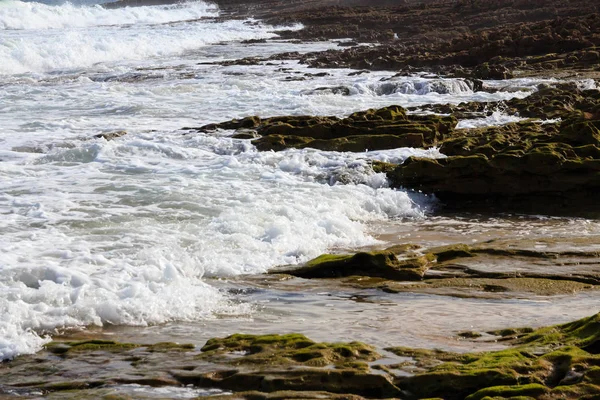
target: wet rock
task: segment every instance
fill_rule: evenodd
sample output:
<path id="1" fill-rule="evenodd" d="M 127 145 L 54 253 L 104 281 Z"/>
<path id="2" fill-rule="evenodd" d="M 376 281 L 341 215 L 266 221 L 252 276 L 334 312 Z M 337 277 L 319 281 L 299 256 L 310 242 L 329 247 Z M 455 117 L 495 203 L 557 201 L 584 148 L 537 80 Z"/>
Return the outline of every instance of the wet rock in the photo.
<path id="1" fill-rule="evenodd" d="M 222 123 L 218 124 L 211 124 L 205 125 L 199 128 L 192 128 L 188 127 L 182 129 L 187 130 L 194 130 L 200 132 L 210 132 L 214 131 L 218 129 L 230 130 L 245 129 L 253 129 L 257 127 L 261 123 L 261 119 L 255 115 L 250 117 L 246 117 L 240 120 L 236 119 Z"/>
<path id="2" fill-rule="evenodd" d="M 249 40 L 244 40 L 240 42 L 243 44 L 260 44 L 267 43 L 267 40 L 265 39 L 247 39 Z"/>
<path id="3" fill-rule="evenodd" d="M 426 249 L 412 244 L 397 245 L 382 251 L 349 255 L 324 255 L 300 266 L 274 268 L 270 274 L 288 274 L 307 279 L 338 278 L 340 285 L 363 289 L 378 289 L 388 293 L 415 292 L 458 297 L 500 299 L 532 296 L 556 296 L 591 290 L 597 290 L 600 286 L 600 247 L 595 245 L 589 250 L 566 249 L 567 244 L 547 239 L 539 239 L 534 243 L 523 241 L 500 241 L 496 240 L 471 244 L 456 244 Z M 586 247 L 585 243 L 592 244 L 594 239 L 575 240 L 578 246 Z M 533 244 L 542 246 L 544 250 L 536 250 Z"/>
<path id="4" fill-rule="evenodd" d="M 199 359 L 223 365 L 230 365 L 236 369 L 222 369 L 216 372 L 177 371 L 173 374 L 181 383 L 209 387 L 215 387 L 237 391 L 246 391 L 250 390 L 266 392 L 291 391 L 324 391 L 334 393 L 346 393 L 379 397 L 392 396 L 399 393 L 399 389 L 392 384 L 389 378 L 381 375 L 369 374 L 366 362 L 373 361 L 381 357 L 371 347 L 358 342 L 331 344 L 314 342 L 302 335 L 297 334 L 277 335 L 249 335 L 238 334 L 223 338 L 210 339 L 202 349 L 202 354 Z M 240 354 L 243 356 L 231 357 L 232 354 Z"/>
<path id="5" fill-rule="evenodd" d="M 310 261 L 303 266 L 286 268 L 279 268 L 271 271 L 271 273 L 284 273 L 303 278 L 326 278 L 345 277 L 354 275 L 385 278 L 391 280 L 407 281 L 420 280 L 435 259 L 433 255 L 426 255 L 400 261 L 392 251 L 384 251 L 383 252 L 359 253 L 352 255 L 323 255 Z"/>
<path id="6" fill-rule="evenodd" d="M 237 129 L 235 135 L 232 136 L 232 138 L 237 139 L 255 139 L 259 137 L 258 132 L 257 134 L 256 130 L 251 129 L 239 128 L 241 129 Z"/>
<path id="7" fill-rule="evenodd" d="M 127 132 L 125 131 L 116 131 L 114 132 L 101 133 L 93 136 L 95 137 L 93 138 L 100 138 L 104 139 L 108 141 L 116 139 L 123 136 L 127 134 Z"/>
<path id="8" fill-rule="evenodd" d="M 397 367 L 415 375 L 407 377 L 400 376 L 394 381 L 401 387 L 410 393 L 409 398 L 424 398 L 442 396 L 446 399 L 460 399 L 479 400 L 487 397 L 512 398 L 519 396 L 554 399 L 567 395 L 577 397 L 600 395 L 600 387 L 594 379 L 595 367 L 589 367 L 596 364 L 599 355 L 582 350 L 591 344 L 599 342 L 600 314 L 595 315 L 572 323 L 542 329 L 524 334 L 513 340 L 513 346 L 508 349 L 492 352 L 463 354 L 398 347 L 386 349 L 400 356 L 412 358 L 415 363 Z"/>
<path id="9" fill-rule="evenodd" d="M 367 74 L 371 72 L 367 70 L 359 70 L 361 71 L 357 71 L 349 73 L 348 76 L 356 76 L 364 74 Z"/>
<path id="10" fill-rule="evenodd" d="M 483 63 L 475 68 L 472 74 L 473 78 L 479 79 L 490 80 L 490 79 L 499 80 L 509 79 L 513 78 L 513 74 L 504 66 L 500 65 L 490 65 L 487 63 Z"/>
<path id="11" fill-rule="evenodd" d="M 289 116 L 262 119 L 255 117 L 229 121 L 223 123 L 206 125 L 198 128 L 187 128 L 202 132 L 208 132 L 218 129 L 254 129 L 260 137 L 252 142 L 261 151 L 278 151 L 290 148 L 312 148 L 330 151 L 345 151 L 358 152 L 406 147 L 427 147 L 435 144 L 452 130 L 457 123 L 456 118 L 432 115 L 425 116 L 407 115 L 405 110 L 398 106 L 391 106 L 380 109 L 372 109 L 355 113 L 343 119 L 335 117 Z"/>
<path id="12" fill-rule="evenodd" d="M 264 394 L 265 398 L 278 398 L 285 391 L 289 391 L 289 398 L 306 398 L 316 392 L 346 394 L 350 398 L 361 399 L 361 394 L 378 397 L 394 397 L 400 390 L 392 384 L 390 377 L 370 373 L 368 363 L 381 357 L 372 347 L 359 342 L 341 343 L 317 343 L 299 334 L 273 335 L 249 335 L 237 334 L 228 337 L 211 339 L 199 351 L 195 346 L 164 343 L 146 345 L 94 339 L 85 341 L 53 342 L 37 355 L 23 356 L 2 365 L 0 394 L 13 388 L 25 394 L 35 392 L 58 398 L 69 398 L 76 393 L 81 398 L 96 398 L 111 394 L 109 388 L 121 385 L 140 385 L 139 398 L 151 397 L 150 387 L 180 387 L 187 384 L 199 387 L 230 389 L 235 392 L 255 391 Z M 280 392 L 279 395 L 267 395 L 271 392 Z"/>
<path id="13" fill-rule="evenodd" d="M 535 208 L 538 212 L 560 213 L 567 214 L 584 209 L 591 212 L 598 211 L 600 187 L 599 169 L 600 129 L 600 92 L 593 90 L 563 90 L 559 88 L 545 88 L 524 99 L 517 99 L 506 102 L 508 109 L 523 116 L 541 118 L 561 118 L 563 122 L 551 124 L 541 124 L 529 121 L 488 128 L 456 130 L 448 134 L 440 144 L 440 151 L 450 157 L 436 160 L 417 158 L 410 158 L 388 175 L 392 181 L 393 186 L 410 188 L 428 193 L 433 193 L 450 207 L 474 206 L 478 203 L 518 210 L 531 211 Z"/>
<path id="14" fill-rule="evenodd" d="M 482 334 L 478 332 L 470 331 L 466 331 L 462 332 L 459 332 L 457 335 L 462 338 L 469 339 L 474 339 L 482 337 Z"/>
<path id="15" fill-rule="evenodd" d="M 358 46 L 359 44 L 358 42 L 354 41 L 343 41 L 338 43 L 338 46 L 343 47 L 349 47 Z"/>
<path id="16" fill-rule="evenodd" d="M 93 339 L 81 342 L 54 342 L 37 355 L 26 355 L 2 364 L 0 391 L 25 396 L 39 396 L 42 392 L 46 398 L 113 398 L 124 385 L 137 384 L 134 398 L 151 398 L 157 394 L 150 388 L 220 388 L 234 393 L 216 395 L 221 399 L 262 399 L 329 398 L 333 399 L 396 398 L 412 399 L 442 396 L 446 399 L 482 399 L 486 396 L 506 397 L 525 396 L 548 399 L 569 398 L 590 398 L 600 395 L 598 380 L 600 376 L 600 313 L 571 323 L 539 329 L 510 329 L 489 334 L 502 335 L 508 348 L 498 351 L 475 353 L 455 353 L 438 350 L 391 347 L 386 350 L 404 358 L 403 362 L 369 364 L 381 359 L 381 355 L 371 346 L 358 342 L 340 343 L 317 343 L 300 334 L 262 335 L 235 334 L 227 337 L 210 339 L 199 351 L 194 345 L 179 345 L 174 343 L 136 344 Z"/>

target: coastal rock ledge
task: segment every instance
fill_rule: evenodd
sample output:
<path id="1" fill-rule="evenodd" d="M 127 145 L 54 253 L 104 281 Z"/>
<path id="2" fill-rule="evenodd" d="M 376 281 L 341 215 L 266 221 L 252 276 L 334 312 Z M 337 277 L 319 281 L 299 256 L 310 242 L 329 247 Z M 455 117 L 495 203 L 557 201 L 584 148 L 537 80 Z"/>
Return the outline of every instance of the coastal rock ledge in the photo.
<path id="1" fill-rule="evenodd" d="M 165 343 L 147 345 L 99 340 L 72 342 L 53 342 L 37 355 L 23 356 L 0 365 L 0 395 L 9 394 L 27 398 L 76 399 L 90 398 L 113 399 L 137 399 L 164 398 L 161 394 L 179 388 L 192 389 L 209 388 L 213 399 L 403 399 L 442 398 L 447 400 L 516 399 L 597 399 L 600 395 L 600 313 L 571 323 L 536 330 L 525 328 L 487 332 L 494 340 L 503 341 L 507 347 L 499 351 L 461 354 L 435 350 L 394 347 L 385 349 L 389 355 L 384 356 L 370 346 L 359 342 L 341 343 L 317 343 L 300 334 L 268 335 L 235 334 L 227 337 L 210 339 L 203 347 Z M 134 384 L 137 390 L 127 392 L 128 385 Z"/>
<path id="2" fill-rule="evenodd" d="M 458 105 L 430 105 L 408 111 L 397 105 L 354 113 L 345 118 L 302 116 L 286 116 L 262 119 L 257 116 L 184 130 L 209 133 L 218 129 L 235 130 L 233 138 L 248 139 L 261 151 L 279 151 L 291 148 L 313 148 L 322 150 L 359 152 L 405 147 L 426 148 L 437 147 L 447 158 L 434 159 L 411 157 L 400 165 L 373 162 L 375 172 L 386 172 L 392 187 L 405 188 L 436 195 L 449 209 L 476 209 L 531 212 L 565 215 L 600 212 L 600 90 L 579 90 L 575 84 L 564 83 L 553 87 L 544 87 L 526 98 L 492 103 L 462 103 Z M 524 119 L 519 122 L 483 128 L 457 129 L 457 120 L 484 117 L 498 110 Z"/>
<path id="3" fill-rule="evenodd" d="M 449 157 L 436 160 L 412 157 L 388 174 L 393 187 L 404 187 L 434 194 L 451 208 L 480 207 L 557 214 L 570 214 L 582 212 L 598 213 L 600 209 L 600 92 L 596 90 L 578 91 L 564 91 L 547 87 L 525 99 L 506 102 L 515 114 L 532 119 L 499 127 L 455 130 L 440 143 L 440 151 Z"/>

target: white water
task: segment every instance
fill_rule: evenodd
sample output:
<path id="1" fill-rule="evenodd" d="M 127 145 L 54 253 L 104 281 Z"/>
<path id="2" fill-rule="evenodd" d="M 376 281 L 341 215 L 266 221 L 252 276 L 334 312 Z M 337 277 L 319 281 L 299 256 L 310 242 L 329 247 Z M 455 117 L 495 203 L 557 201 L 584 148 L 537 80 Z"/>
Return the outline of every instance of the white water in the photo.
<path id="1" fill-rule="evenodd" d="M 205 17 L 215 17 L 219 15 L 216 6 L 201 2 L 191 2 L 185 6 L 171 5 L 152 7 L 125 8 L 114 10 L 106 9 L 99 5 L 83 6 L 77 6 L 70 3 L 65 3 L 58 7 L 39 3 L 10 0 L 4 0 L 0 9 L 0 29 L 9 30 L 40 30 L 78 28 L 121 25 L 162 24 L 173 22 L 193 20 Z"/>
<path id="2" fill-rule="evenodd" d="M 348 77 L 349 70 L 326 71 L 329 76 L 287 80 L 317 72 L 291 61 L 275 65 L 221 67 L 206 62 L 294 50 L 309 51 L 335 47 L 334 42 L 297 45 L 278 41 L 252 46 L 240 44 L 240 40 L 274 37 L 273 28 L 254 21 L 215 21 L 195 19 L 218 15 L 214 7 L 201 2 L 173 6 L 107 10 L 94 5 L 50 5 L 0 0 L 0 245 L 0 359 L 37 351 L 47 338 L 39 337 L 60 328 L 105 324 L 143 326 L 171 321 L 200 321 L 220 315 L 245 315 L 256 312 L 252 304 L 240 304 L 205 282 L 204 278 L 263 272 L 276 265 L 303 262 L 326 251 L 377 244 L 368 231 L 371 224 L 397 218 L 425 218 L 432 201 L 387 188 L 385 177 L 370 170 L 369 160 L 400 162 L 410 155 L 442 157 L 436 150 L 399 149 L 358 155 L 311 150 L 258 153 L 248 141 L 230 139 L 231 131 L 209 135 L 186 132 L 180 128 L 257 114 L 263 116 L 294 114 L 343 115 L 366 108 L 395 104 L 407 106 L 438 102 L 491 101 L 528 93 L 473 93 L 463 81 L 416 77 L 382 81 L 394 74 L 383 72 Z M 129 134 L 111 142 L 93 138 L 96 133 L 126 130 Z M 349 87 L 349 96 L 313 89 L 338 86 Z"/>
<path id="3" fill-rule="evenodd" d="M 522 121 L 527 119 L 516 116 L 506 114 L 500 111 L 494 111 L 493 113 L 485 117 L 466 120 L 462 120 L 457 124 L 456 129 L 461 129 L 478 128 L 490 126 L 499 126 L 507 124 Z"/>

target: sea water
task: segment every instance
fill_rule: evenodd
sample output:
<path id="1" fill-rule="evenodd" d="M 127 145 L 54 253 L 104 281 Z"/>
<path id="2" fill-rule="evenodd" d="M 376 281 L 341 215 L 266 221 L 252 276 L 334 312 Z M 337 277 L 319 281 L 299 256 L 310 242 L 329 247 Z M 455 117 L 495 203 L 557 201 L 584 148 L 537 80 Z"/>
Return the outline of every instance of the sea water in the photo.
<path id="1" fill-rule="evenodd" d="M 286 51 L 310 52 L 337 47 L 337 42 L 293 43 L 277 39 L 277 28 L 253 19 L 221 20 L 217 6 L 200 1 L 164 6 L 106 9 L 90 0 L 71 3 L 58 1 L 34 2 L 0 0 L 0 360 L 36 351 L 56 333 L 75 327 L 166 327 L 165 333 L 189 325 L 219 334 L 223 321 L 240 321 L 247 328 L 273 323 L 273 331 L 280 330 L 263 304 L 280 298 L 277 293 L 241 297 L 223 288 L 223 281 L 245 274 L 260 274 L 277 265 L 302 263 L 324 252 L 386 244 L 375 227 L 427 222 L 436 203 L 433 197 L 390 189 L 384 175 L 375 173 L 370 166 L 372 159 L 398 163 L 412 155 L 436 158 L 445 157 L 436 150 L 402 149 L 356 153 L 325 152 L 310 149 L 259 153 L 249 141 L 232 139 L 232 132 L 200 133 L 181 129 L 251 115 L 346 115 L 355 111 L 395 104 L 404 106 L 467 101 L 492 101 L 530 94 L 540 81 L 516 81 L 519 90 L 474 93 L 467 81 L 424 76 L 394 77 L 393 71 L 354 75 L 348 70 L 314 70 L 293 60 L 265 62 L 250 66 L 222 66 L 217 62 L 251 56 L 264 57 Z M 512 121 L 512 117 L 496 114 L 486 121 L 493 125 Z M 125 131 L 125 135 L 109 142 L 95 134 Z M 597 233 L 596 224 L 583 219 L 577 223 Z M 346 86 L 347 95 L 331 90 L 314 90 Z M 265 43 L 246 44 L 249 39 L 271 39 Z M 284 29 L 302 29 L 298 24 Z"/>

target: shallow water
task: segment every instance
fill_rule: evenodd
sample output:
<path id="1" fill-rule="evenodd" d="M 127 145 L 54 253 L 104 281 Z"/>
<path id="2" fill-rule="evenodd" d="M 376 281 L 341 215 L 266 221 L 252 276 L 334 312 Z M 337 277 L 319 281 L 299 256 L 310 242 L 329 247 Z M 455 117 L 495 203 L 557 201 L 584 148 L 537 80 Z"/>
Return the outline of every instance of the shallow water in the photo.
<path id="1" fill-rule="evenodd" d="M 508 82 L 520 89 L 475 94 L 465 81 L 422 76 L 393 78 L 392 71 L 350 76 L 351 70 L 317 70 L 289 61 L 223 67 L 212 62 L 291 51 L 307 52 L 335 47 L 336 43 L 298 44 L 275 40 L 248 46 L 240 41 L 276 37 L 275 29 L 254 20 L 218 21 L 215 7 L 199 2 L 168 6 L 105 10 L 94 5 L 46 4 L 0 0 L 0 215 L 0 359 L 37 351 L 47 339 L 38 335 L 76 327 L 117 326 L 133 338 L 166 337 L 188 341 L 228 332 L 298 330 L 322 339 L 352 339 L 369 325 L 343 330 L 353 316 L 373 311 L 375 328 L 388 324 L 385 315 L 398 309 L 387 304 L 349 302 L 346 295 L 298 294 L 286 303 L 278 291 L 260 290 L 251 295 L 236 295 L 220 282 L 240 275 L 261 273 L 277 265 L 300 263 L 327 251 L 368 247 L 408 240 L 436 243 L 479 240 L 509 231 L 568 232 L 587 229 L 590 235 L 598 235 L 596 221 L 578 219 L 513 221 L 514 217 L 483 219 L 432 217 L 435 199 L 388 188 L 384 175 L 372 172 L 369 160 L 400 162 L 411 155 L 443 157 L 437 150 L 400 149 L 355 154 L 302 150 L 260 154 L 248 141 L 231 139 L 228 131 L 200 135 L 181 128 L 251 115 L 346 115 L 355 111 L 394 104 L 405 106 L 466 101 L 491 101 L 529 94 L 541 80 Z M 376 343 L 433 345 L 465 320 L 464 303 L 434 297 L 406 295 L 406 301 L 437 312 L 441 330 L 428 338 L 421 326 L 403 332 L 399 321 L 391 323 L 390 340 L 377 340 L 375 330 L 362 339 Z M 306 322 L 314 317 L 324 321 L 333 308 L 348 309 L 330 330 L 312 329 Z M 533 306 L 518 304 L 511 310 L 524 315 L 523 324 L 536 323 Z M 569 307 L 569 320 L 579 316 L 580 297 L 555 301 Z M 551 301 L 542 324 L 567 319 Z M 94 134 L 126 130 L 126 135 L 109 143 Z M 404 318 L 426 321 L 416 307 Z M 346 87 L 348 96 L 334 90 L 314 89 Z M 496 327 L 515 320 L 498 318 Z M 497 309 L 512 309 L 503 303 Z"/>
<path id="2" fill-rule="evenodd" d="M 421 348 L 436 348 L 458 352 L 491 350 L 505 348 L 504 344 L 484 332 L 510 327 L 536 327 L 567 322 L 590 315 L 590 304 L 596 304 L 600 298 L 597 292 L 580 293 L 575 295 L 546 297 L 540 296 L 497 300 L 453 297 L 410 293 L 391 294 L 375 290 L 344 289 L 337 286 L 297 279 L 284 283 L 264 282 L 259 285 L 254 278 L 248 281 L 220 282 L 216 285 L 232 290 L 238 300 L 252 304 L 255 309 L 244 317 L 219 316 L 215 319 L 192 323 L 172 323 L 145 328 L 109 327 L 102 332 L 106 337 L 119 340 L 151 343 L 163 340 L 202 345 L 210 337 L 221 337 L 240 332 L 258 334 L 283 333 L 295 332 L 302 333 L 314 340 L 328 342 L 357 340 L 371 344 L 380 349 L 392 346 L 405 346 Z M 457 334 L 466 331 L 477 331 L 485 335 L 476 341 L 461 339 Z"/>
<path id="3" fill-rule="evenodd" d="M 600 233 L 600 221 L 586 218 L 560 217 L 541 215 L 501 214 L 490 215 L 473 213 L 463 213 L 452 215 L 446 214 L 442 216 L 430 215 L 426 218 L 413 219 L 408 223 L 392 219 L 376 224 L 373 230 L 374 236 L 380 240 L 391 244 L 404 243 L 415 243 L 428 247 L 458 243 L 468 244 L 493 240 L 524 240 L 526 247 L 536 240 L 550 239 L 554 241 L 554 247 L 558 250 L 566 251 L 574 248 L 585 249 L 589 251 L 596 250 L 600 244 L 596 239 Z M 586 238 L 590 239 L 585 243 L 581 242 Z M 562 242 L 564 246 L 557 246 Z M 569 242 L 576 239 L 575 243 Z"/>

